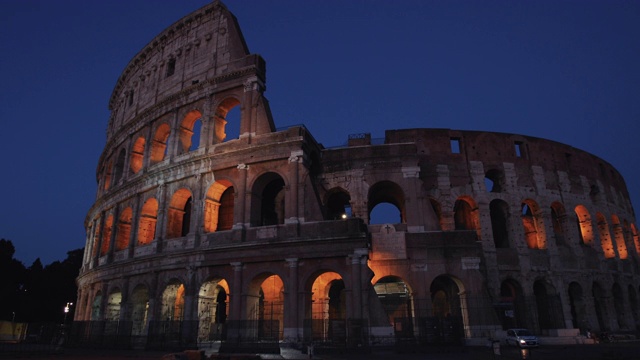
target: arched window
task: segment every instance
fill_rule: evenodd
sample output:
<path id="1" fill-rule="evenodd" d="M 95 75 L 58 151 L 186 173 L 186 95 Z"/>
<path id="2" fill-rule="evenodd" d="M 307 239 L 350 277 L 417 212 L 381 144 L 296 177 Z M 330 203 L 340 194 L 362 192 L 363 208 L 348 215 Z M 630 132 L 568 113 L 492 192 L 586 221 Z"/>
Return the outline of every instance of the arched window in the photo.
<path id="1" fill-rule="evenodd" d="M 103 188 L 105 191 L 109 189 L 111 185 L 112 175 L 112 161 L 109 161 L 106 166 L 104 170 L 104 179 Z"/>
<path id="2" fill-rule="evenodd" d="M 497 193 L 504 191 L 504 175 L 501 170 L 496 169 L 492 169 L 487 171 L 485 175 L 485 186 L 487 191 Z"/>
<path id="3" fill-rule="evenodd" d="M 118 156 L 115 166 L 114 173 L 115 171 L 114 178 L 114 183 L 117 184 L 119 183 L 121 179 L 124 172 L 125 161 L 126 153 L 124 149 L 121 149 Z"/>
<path id="4" fill-rule="evenodd" d="M 390 181 L 382 181 L 375 184 L 370 188 L 368 198 L 369 224 L 394 223 L 406 223 L 405 202 L 405 198 L 404 193 L 398 185 Z"/>
<path id="5" fill-rule="evenodd" d="M 546 249 L 546 243 L 543 220 L 538 206 L 536 202 L 530 199 L 526 199 L 521 206 L 522 212 L 521 217 L 527 246 L 532 249 Z"/>
<path id="6" fill-rule="evenodd" d="M 507 203 L 502 200 L 496 199 L 490 202 L 490 215 L 495 247 L 498 248 L 509 248 L 509 234 L 508 230 L 509 208 Z"/>
<path id="7" fill-rule="evenodd" d="M 100 251 L 100 256 L 104 256 L 108 253 L 111 239 L 111 236 L 113 224 L 113 215 L 109 215 L 106 220 L 104 224 L 104 229 L 102 239 L 102 243 Z"/>
<path id="8" fill-rule="evenodd" d="M 232 228 L 233 224 L 234 194 L 234 189 L 231 183 L 226 180 L 219 180 L 209 187 L 206 197 L 204 207 L 204 231 L 208 233 L 216 231 L 228 230 Z"/>
<path id="9" fill-rule="evenodd" d="M 144 137 L 140 136 L 135 141 L 131 151 L 130 166 L 131 171 L 135 174 L 139 172 L 143 166 L 145 143 L 146 142 Z"/>
<path id="10" fill-rule="evenodd" d="M 190 229 L 191 205 L 192 200 L 191 193 L 189 190 L 183 188 L 175 192 L 170 202 L 167 214 L 168 218 L 167 227 L 167 238 L 170 239 L 185 236 L 189 233 Z"/>
<path id="11" fill-rule="evenodd" d="M 152 141 L 150 158 L 151 164 L 155 164 L 164 160 L 166 156 L 167 152 L 167 148 L 168 140 L 170 133 L 170 128 L 168 124 L 164 123 L 159 126 L 156 131 Z"/>
<path id="12" fill-rule="evenodd" d="M 221 142 L 238 138 L 240 130 L 240 106 L 237 106 L 241 103 L 237 99 L 233 98 L 227 98 L 216 108 L 214 119 L 214 143 L 221 143 Z"/>
<path id="13" fill-rule="evenodd" d="M 155 236 L 157 219 L 158 203 L 156 199 L 150 198 L 143 205 L 139 221 L 138 232 L 138 237 L 137 241 L 139 245 L 145 245 L 150 243 L 154 240 Z"/>
<path id="14" fill-rule="evenodd" d="M 566 215 L 564 207 L 561 203 L 557 202 L 551 203 L 551 218 L 553 231 L 557 246 L 565 246 L 567 245 L 565 237 L 565 227 Z"/>
<path id="15" fill-rule="evenodd" d="M 180 149 L 180 153 L 186 153 L 195 150 L 199 147 L 201 134 L 202 122 L 201 120 L 202 116 L 200 112 L 195 110 L 188 113 L 181 122 L 179 137 L 181 146 Z"/>
<path id="16" fill-rule="evenodd" d="M 605 258 L 615 258 L 615 250 L 614 250 L 608 225 L 606 219 L 599 211 L 596 215 L 597 223 L 600 239 L 601 245 Z"/>
<path id="17" fill-rule="evenodd" d="M 129 241 L 131 232 L 132 214 L 132 208 L 128 207 L 123 210 L 121 214 L 118 222 L 116 244 L 115 244 L 117 252 L 118 251 L 126 249 L 129 245 Z"/>
<path id="18" fill-rule="evenodd" d="M 591 245 L 593 242 L 593 234 L 591 218 L 589 213 L 587 209 L 583 205 L 579 205 L 575 207 L 575 212 L 577 216 L 577 224 L 580 236 L 581 244 L 587 245 Z"/>
<path id="19" fill-rule="evenodd" d="M 462 199 L 457 199 L 454 205 L 454 214 L 455 230 L 475 230 L 476 227 L 472 207 L 467 201 Z"/>
<path id="20" fill-rule="evenodd" d="M 350 195 L 344 190 L 339 188 L 337 189 L 333 189 L 329 191 L 326 197 L 326 220 L 334 220 L 353 217 L 352 216 L 350 201 Z"/>
<path id="21" fill-rule="evenodd" d="M 614 236 L 615 241 L 615 245 L 617 249 L 618 255 L 620 259 L 628 259 L 628 253 L 625 241 L 624 232 L 619 219 L 617 215 L 612 215 L 611 217 Z"/>

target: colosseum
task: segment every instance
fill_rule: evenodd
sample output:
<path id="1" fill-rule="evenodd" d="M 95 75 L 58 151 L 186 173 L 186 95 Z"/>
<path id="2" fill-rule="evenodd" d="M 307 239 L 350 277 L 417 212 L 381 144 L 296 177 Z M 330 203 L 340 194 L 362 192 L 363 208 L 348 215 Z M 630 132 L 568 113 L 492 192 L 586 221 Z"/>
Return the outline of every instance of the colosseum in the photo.
<path id="1" fill-rule="evenodd" d="M 110 115 L 105 145 L 97 167 L 97 197 L 86 218 L 86 245 L 71 337 L 79 342 L 127 347 L 220 346 L 220 351 L 255 348 L 277 350 L 281 344 L 352 348 L 394 344 L 425 346 L 440 344 L 484 344 L 488 338 L 503 338 L 507 328 L 529 328 L 546 344 L 586 342 L 585 331 L 631 332 L 640 328 L 638 261 L 640 246 L 634 213 L 623 177 L 607 161 L 566 144 L 523 135 L 444 129 L 387 130 L 384 139 L 373 139 L 367 133 L 344 136 L 344 146 L 326 148 L 303 125 L 277 129 L 265 96 L 266 66 L 260 55 L 250 53 L 236 19 L 218 0 L 180 19 L 149 42 L 128 64 L 117 81 L 109 102 Z M 390 220 L 376 223 L 371 215 L 380 208 L 392 209 Z"/>

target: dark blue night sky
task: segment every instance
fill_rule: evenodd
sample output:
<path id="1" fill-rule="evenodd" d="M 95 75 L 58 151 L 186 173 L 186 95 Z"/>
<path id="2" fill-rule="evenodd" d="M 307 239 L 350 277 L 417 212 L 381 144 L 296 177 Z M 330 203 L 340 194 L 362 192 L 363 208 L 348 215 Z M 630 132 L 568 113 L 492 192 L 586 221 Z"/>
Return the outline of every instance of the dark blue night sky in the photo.
<path id="1" fill-rule="evenodd" d="M 369 132 L 375 137 L 383 137 L 385 129 L 428 127 L 509 132 L 555 140 L 595 154 L 616 167 L 625 178 L 635 207 L 640 209 L 640 169 L 638 165 L 640 122 L 640 1 L 564 1 L 556 0 L 506 1 L 353 0 L 299 1 L 229 0 L 224 2 L 238 19 L 251 53 L 259 53 L 267 60 L 267 94 L 277 127 L 303 123 L 324 146 L 342 145 L 349 134 Z M 105 143 L 105 130 L 109 116 L 108 101 L 118 76 L 132 57 L 167 26 L 208 2 L 204 0 L 133 0 L 129 1 L 45 0 L 1 0 L 0 5 L 0 103 L 2 170 L 0 177 L 0 237 L 14 241 L 16 257 L 28 266 L 39 256 L 44 264 L 64 259 L 67 251 L 85 246 L 84 218 L 96 195 L 96 164 Z"/>

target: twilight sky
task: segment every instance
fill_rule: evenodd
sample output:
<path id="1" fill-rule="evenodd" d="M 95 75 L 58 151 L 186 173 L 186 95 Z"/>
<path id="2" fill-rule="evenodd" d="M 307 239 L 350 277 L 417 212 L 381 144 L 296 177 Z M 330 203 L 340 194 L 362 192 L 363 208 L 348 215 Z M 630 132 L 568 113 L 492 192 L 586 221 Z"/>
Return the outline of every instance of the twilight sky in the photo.
<path id="1" fill-rule="evenodd" d="M 226 0 L 225 4 L 236 16 L 251 52 L 261 54 L 267 62 L 267 92 L 277 127 L 303 123 L 324 146 L 342 145 L 349 134 L 370 132 L 374 138 L 384 136 L 384 129 L 415 128 L 442 128 L 496 131 L 534 136 L 562 142 L 597 155 L 617 168 L 626 180 L 635 207 L 640 210 L 640 167 L 638 163 L 640 124 L 640 1 L 538 0 L 520 1 L 432 0 L 307 0 Z M 84 219 L 96 195 L 96 166 L 105 142 L 105 130 L 109 116 L 108 101 L 118 76 L 132 57 L 166 27 L 210 1 L 204 0 L 54 0 L 1 0 L 0 5 L 0 150 L 3 160 L 0 175 L 0 237 L 13 241 L 17 258 L 29 267 L 38 256 L 45 265 L 65 258 L 67 251 L 85 246 Z"/>

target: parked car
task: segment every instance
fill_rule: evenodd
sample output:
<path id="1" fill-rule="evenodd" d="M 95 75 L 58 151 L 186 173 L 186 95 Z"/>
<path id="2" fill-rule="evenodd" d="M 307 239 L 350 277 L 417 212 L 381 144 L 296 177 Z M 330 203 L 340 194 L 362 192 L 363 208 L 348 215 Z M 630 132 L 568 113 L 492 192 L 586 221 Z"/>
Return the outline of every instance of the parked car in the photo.
<path id="1" fill-rule="evenodd" d="M 518 346 L 522 348 L 534 347 L 538 347 L 539 343 L 537 336 L 533 335 L 529 330 L 525 329 L 508 329 L 507 332 L 506 341 L 507 345 L 511 345 Z"/>

